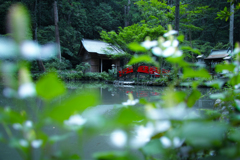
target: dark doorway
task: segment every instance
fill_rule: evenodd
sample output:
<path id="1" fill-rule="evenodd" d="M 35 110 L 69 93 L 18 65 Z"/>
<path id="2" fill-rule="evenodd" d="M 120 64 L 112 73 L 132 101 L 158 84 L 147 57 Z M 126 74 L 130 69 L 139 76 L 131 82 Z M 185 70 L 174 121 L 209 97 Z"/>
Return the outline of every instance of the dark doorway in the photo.
<path id="1" fill-rule="evenodd" d="M 103 64 L 102 69 L 103 73 L 104 71 L 108 73 L 108 70 L 111 69 L 112 69 L 112 60 L 104 60 L 103 58 L 102 62 Z"/>

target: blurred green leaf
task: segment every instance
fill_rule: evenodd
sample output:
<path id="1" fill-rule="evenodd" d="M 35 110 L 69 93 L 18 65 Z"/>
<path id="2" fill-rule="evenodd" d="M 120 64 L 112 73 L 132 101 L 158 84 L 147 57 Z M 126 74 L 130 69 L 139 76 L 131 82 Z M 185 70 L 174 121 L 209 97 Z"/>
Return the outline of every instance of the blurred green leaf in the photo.
<path id="1" fill-rule="evenodd" d="M 128 46 L 130 50 L 137 52 L 146 52 L 147 50 L 142 46 L 138 43 L 137 42 L 133 42 L 128 45 Z"/>
<path id="2" fill-rule="evenodd" d="M 135 55 L 133 56 L 128 64 L 129 65 L 131 65 L 142 62 L 147 63 L 152 63 L 152 64 L 156 63 L 151 56 L 150 56 L 146 54 L 142 55 Z"/>
<path id="3" fill-rule="evenodd" d="M 12 6 L 9 11 L 9 21 L 8 19 L 9 25 L 9 29 L 12 34 L 12 35 L 14 39 L 17 43 L 21 43 L 24 40 L 28 39 L 28 40 L 32 39 L 32 35 L 31 26 L 30 16 L 27 9 L 20 3 L 19 3 Z"/>
<path id="4" fill-rule="evenodd" d="M 197 90 L 193 90 L 189 96 L 187 102 L 188 107 L 192 107 L 201 96 L 201 92 Z"/>
<path id="5" fill-rule="evenodd" d="M 230 83 L 230 85 L 234 86 L 240 83 L 240 74 L 236 75 L 234 75 L 229 81 L 228 83 Z"/>
<path id="6" fill-rule="evenodd" d="M 159 139 L 154 139 L 152 140 L 145 145 L 142 149 L 145 154 L 148 155 L 154 155 L 159 154 L 163 152 L 163 150 L 161 150 L 162 146 Z"/>
<path id="7" fill-rule="evenodd" d="M 186 138 L 185 139 L 186 143 L 194 147 L 199 148 L 205 148 L 203 149 L 209 148 L 215 146 L 219 146 L 221 145 L 224 133 L 227 131 L 227 127 L 224 125 L 220 123 L 216 122 L 188 122 L 190 123 L 185 123 L 182 128 L 182 136 Z"/>
<path id="8" fill-rule="evenodd" d="M 212 99 L 224 99 L 226 97 L 225 93 L 217 93 L 215 94 L 211 94 L 210 97 Z"/>
<path id="9" fill-rule="evenodd" d="M 168 57 L 166 60 L 171 63 L 176 64 L 177 64 L 181 67 L 186 67 L 192 65 L 190 63 L 186 62 L 183 58 L 183 56 L 179 57 Z"/>
<path id="10" fill-rule="evenodd" d="M 201 53 L 198 49 L 194 49 L 189 46 L 183 46 L 179 48 L 184 51 L 185 50 L 190 51 L 196 54 L 201 55 Z"/>
<path id="11" fill-rule="evenodd" d="M 234 157 L 234 156 L 239 157 L 237 156 L 238 152 L 238 148 L 236 147 L 225 147 L 227 148 L 222 148 L 220 151 L 220 153 L 229 157 L 235 158 Z"/>
<path id="12" fill-rule="evenodd" d="M 213 87 L 218 89 L 222 88 L 222 86 L 226 83 L 224 81 L 220 80 L 212 80 L 214 81 L 206 82 L 205 84 L 206 86 Z"/>
<path id="13" fill-rule="evenodd" d="M 228 70 L 229 72 L 233 72 L 235 68 L 235 65 L 233 64 L 219 64 L 215 66 L 216 73 L 217 71 L 218 73 L 223 71 L 224 70 Z"/>
<path id="14" fill-rule="evenodd" d="M 144 119 L 145 118 L 144 115 L 130 108 L 122 108 L 116 116 L 115 119 L 116 117 L 116 122 L 121 125 L 125 126 L 126 125 L 132 125 L 130 124 L 134 121 L 139 121 Z"/>
<path id="15" fill-rule="evenodd" d="M 47 100 L 50 100 L 57 97 L 58 96 L 62 95 L 66 91 L 65 86 L 63 82 L 59 80 L 56 73 L 49 73 L 41 78 L 37 81 L 36 86 L 37 94 L 41 97 Z"/>
<path id="16" fill-rule="evenodd" d="M 136 158 L 137 157 L 133 157 L 131 154 L 130 156 L 127 152 L 121 151 L 111 151 L 107 152 L 102 152 L 94 153 L 94 155 L 93 156 L 95 160 L 132 160 Z"/>
<path id="17" fill-rule="evenodd" d="M 20 123 L 20 124 L 24 122 L 27 118 L 26 115 L 22 115 L 21 112 L 17 112 L 12 110 L 9 108 L 0 108 L 0 122 L 7 123 L 7 124 Z"/>
<path id="18" fill-rule="evenodd" d="M 61 104 L 53 106 L 53 107 L 46 109 L 45 114 L 46 117 L 49 117 L 57 121 L 62 122 L 65 120 L 66 120 L 72 115 L 83 111 L 87 108 L 92 106 L 96 106 L 99 98 L 98 98 L 97 94 L 89 93 L 85 93 L 83 94 L 72 96 L 69 98 L 61 102 Z"/>
<path id="19" fill-rule="evenodd" d="M 177 41 L 178 40 L 181 42 L 185 41 L 184 40 L 184 35 L 180 35 L 177 37 Z"/>
<path id="20" fill-rule="evenodd" d="M 185 92 L 181 91 L 175 91 L 172 89 L 168 89 L 170 90 L 166 90 L 166 91 L 162 98 L 164 101 L 165 107 L 174 107 L 180 103 L 184 101 L 185 101 L 185 99 L 187 95 Z"/>
<path id="21" fill-rule="evenodd" d="M 201 109 L 201 111 L 203 111 L 205 116 L 207 117 L 205 118 L 216 120 L 214 119 L 219 119 L 221 116 L 221 112 L 220 114 L 218 110 L 206 109 Z"/>
<path id="22" fill-rule="evenodd" d="M 240 129 L 235 129 L 231 131 L 230 131 L 228 135 L 228 137 L 231 141 L 238 142 L 239 144 L 240 140 L 240 135 L 239 137 L 240 133 Z"/>
<path id="23" fill-rule="evenodd" d="M 202 68 L 203 69 L 195 70 L 194 69 L 187 67 L 189 68 L 184 68 L 183 71 L 183 77 L 184 79 L 189 78 L 197 78 L 195 77 L 202 78 L 211 78 L 211 76 L 206 69 Z"/>
<path id="24" fill-rule="evenodd" d="M 73 160 L 80 160 L 82 159 L 78 156 L 80 155 L 75 154 L 73 155 L 71 155 L 70 159 Z"/>
<path id="25" fill-rule="evenodd" d="M 59 142 L 57 141 L 62 141 L 66 139 L 67 139 L 72 136 L 72 133 L 68 133 L 63 135 L 58 135 L 50 136 L 49 138 L 49 142 L 54 143 Z"/>

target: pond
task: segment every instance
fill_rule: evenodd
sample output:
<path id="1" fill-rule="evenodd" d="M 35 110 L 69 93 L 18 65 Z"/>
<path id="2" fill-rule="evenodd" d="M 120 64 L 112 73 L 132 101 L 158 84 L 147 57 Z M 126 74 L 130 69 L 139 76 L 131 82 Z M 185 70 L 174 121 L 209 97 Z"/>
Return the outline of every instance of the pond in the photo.
<path id="1" fill-rule="evenodd" d="M 111 117 L 117 114 L 116 106 L 120 105 L 128 100 L 128 94 L 131 93 L 135 99 L 139 99 L 143 98 L 149 101 L 158 101 L 161 95 L 163 95 L 166 88 L 164 87 L 145 86 L 121 85 L 115 86 L 111 84 L 99 83 L 95 82 L 91 83 L 87 82 L 77 82 L 73 83 L 67 83 L 67 87 L 70 93 L 75 93 L 80 92 L 84 90 L 92 91 L 96 92 L 99 96 L 99 104 L 90 108 L 96 110 L 94 111 Z M 50 152 L 57 151 L 63 148 L 70 153 L 75 153 L 81 150 L 80 154 L 84 160 L 89 160 L 93 159 L 92 154 L 100 151 L 119 150 L 110 143 L 108 135 L 101 133 L 96 136 L 87 135 L 83 133 L 83 137 L 79 137 L 75 134 L 68 139 L 61 143 L 56 144 L 50 148 L 46 148 L 45 152 Z M 196 103 L 193 107 L 195 109 L 208 108 L 212 108 L 214 104 L 214 101 L 208 97 L 208 94 L 212 92 L 208 87 L 199 89 L 203 96 Z M 4 144 L 0 144 L 0 159 L 21 160 L 21 159 L 17 152 Z M 62 131 L 56 126 L 46 126 L 44 129 L 48 134 L 53 135 L 61 134 Z M 14 101 L 5 98 L 1 94 L 0 106 L 16 106 Z M 41 111 L 41 107 L 42 101 L 36 100 L 38 105 L 35 111 L 37 113 Z M 139 151 L 135 150 L 131 151 L 139 158 L 137 159 L 143 159 L 143 157 Z M 185 88 L 176 88 L 185 92 L 189 92 L 189 89 Z M 20 105 L 31 105 L 31 103 L 25 101 Z M 39 154 L 36 150 L 36 155 L 35 159 L 40 160 Z M 141 110 L 143 108 L 140 106 L 136 106 Z M 16 107 L 15 109 L 20 111 L 20 108 Z M 84 111 L 83 113 L 83 114 L 88 111 Z"/>

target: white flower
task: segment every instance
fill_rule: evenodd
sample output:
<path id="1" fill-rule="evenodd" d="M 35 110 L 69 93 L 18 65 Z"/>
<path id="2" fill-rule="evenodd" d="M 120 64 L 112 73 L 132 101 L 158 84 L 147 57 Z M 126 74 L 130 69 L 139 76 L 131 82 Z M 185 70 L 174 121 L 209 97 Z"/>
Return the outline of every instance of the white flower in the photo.
<path id="1" fill-rule="evenodd" d="M 167 41 L 166 41 L 163 43 L 162 44 L 163 47 L 167 48 L 171 46 L 171 41 L 169 40 Z"/>
<path id="2" fill-rule="evenodd" d="M 163 51 L 163 57 L 167 57 L 172 56 L 175 52 L 175 47 L 169 47 Z"/>
<path id="3" fill-rule="evenodd" d="M 178 34 L 178 31 L 174 30 L 172 30 L 168 32 L 163 35 L 165 37 L 167 37 L 171 35 Z"/>
<path id="4" fill-rule="evenodd" d="M 87 120 L 82 117 L 83 116 L 78 115 L 74 115 L 70 117 L 69 120 L 65 120 L 64 123 L 65 125 L 74 126 L 81 126 L 86 123 Z"/>
<path id="5" fill-rule="evenodd" d="M 133 100 L 129 100 L 128 98 L 127 102 L 124 102 L 121 104 L 126 106 L 129 105 L 134 105 L 138 103 L 140 101 L 137 99 Z"/>
<path id="6" fill-rule="evenodd" d="M 17 44 L 13 41 L 11 39 L 5 38 L 0 38 L 0 58 L 10 58 L 15 56 L 17 51 Z"/>
<path id="7" fill-rule="evenodd" d="M 25 98 L 33 96 L 37 95 L 36 94 L 35 85 L 32 83 L 24 83 L 26 84 L 22 84 L 19 88 L 18 90 L 18 94 L 20 98 Z"/>
<path id="8" fill-rule="evenodd" d="M 179 147 L 183 144 L 184 140 L 182 140 L 178 137 L 174 137 L 173 140 L 173 145 L 176 149 L 177 148 Z"/>
<path id="9" fill-rule="evenodd" d="M 235 54 L 233 55 L 240 53 L 240 48 L 235 48 L 233 52 Z"/>
<path id="10" fill-rule="evenodd" d="M 42 140 L 34 140 L 31 142 L 31 146 L 34 148 L 39 148 L 42 144 L 43 143 Z"/>
<path id="11" fill-rule="evenodd" d="M 21 45 L 20 50 L 22 55 L 25 59 L 32 60 L 40 58 L 40 55 L 41 47 L 37 42 L 31 41 L 24 41 Z"/>
<path id="12" fill-rule="evenodd" d="M 41 49 L 41 56 L 40 54 L 41 59 L 45 60 L 49 59 L 53 57 L 57 54 L 57 48 L 56 44 L 52 43 L 48 43 L 50 44 L 43 45 Z"/>
<path id="13" fill-rule="evenodd" d="M 156 46 L 158 43 L 156 40 L 152 41 L 147 40 L 141 43 L 141 45 L 147 49 L 149 49 Z"/>
<path id="14" fill-rule="evenodd" d="M 121 130 L 115 130 L 115 131 L 111 133 L 110 138 L 113 144 L 118 147 L 124 147 L 127 141 L 127 136 L 125 132 Z"/>
<path id="15" fill-rule="evenodd" d="M 29 144 L 27 143 L 29 142 L 23 139 L 21 139 L 20 141 L 19 139 L 19 144 L 23 147 L 28 147 Z"/>
<path id="16" fill-rule="evenodd" d="M 156 121 L 156 131 L 159 132 L 163 132 L 168 130 L 171 126 L 171 122 L 168 120 L 164 120 L 162 121 Z"/>
<path id="17" fill-rule="evenodd" d="M 240 88 L 240 84 L 238 84 L 233 87 L 236 89 Z"/>
<path id="18" fill-rule="evenodd" d="M 136 135 L 131 141 L 131 146 L 135 148 L 137 148 L 141 147 L 146 144 L 146 143 L 150 141 L 152 134 L 153 136 L 154 131 L 154 127 L 152 123 L 148 123 L 146 126 L 147 127 L 141 126 L 137 126 L 135 129 Z"/>
<path id="19" fill-rule="evenodd" d="M 18 130 L 22 129 L 22 125 L 18 123 L 14 123 L 16 124 L 13 124 L 13 128 L 16 130 Z"/>
<path id="20" fill-rule="evenodd" d="M 152 49 L 152 53 L 157 56 L 161 56 L 162 55 L 162 51 L 159 47 L 155 47 Z"/>
<path id="21" fill-rule="evenodd" d="M 25 122 L 25 126 L 29 128 L 31 128 L 33 125 L 32 121 L 29 120 Z"/>
<path id="22" fill-rule="evenodd" d="M 164 136 L 160 138 L 160 142 L 161 142 L 164 148 L 168 148 L 171 147 L 172 144 L 170 139 L 165 136 Z"/>
<path id="23" fill-rule="evenodd" d="M 175 57 L 179 57 L 182 56 L 183 52 L 179 50 L 177 51 L 176 51 L 174 55 Z"/>

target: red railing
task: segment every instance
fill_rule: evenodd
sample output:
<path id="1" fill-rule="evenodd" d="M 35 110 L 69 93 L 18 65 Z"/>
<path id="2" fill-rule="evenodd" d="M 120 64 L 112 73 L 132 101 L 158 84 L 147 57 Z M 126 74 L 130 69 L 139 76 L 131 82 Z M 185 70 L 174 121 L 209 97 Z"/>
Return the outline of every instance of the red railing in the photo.
<path id="1" fill-rule="evenodd" d="M 137 72 L 140 73 L 144 73 L 148 74 L 155 75 L 155 77 L 160 77 L 160 73 L 161 71 L 157 69 L 159 68 L 152 66 L 151 67 L 147 66 L 139 66 Z M 123 71 L 118 71 L 119 75 L 119 77 L 120 77 L 126 74 L 133 73 L 133 68 L 131 67 L 129 67 L 122 70 Z M 170 72 L 170 70 L 162 69 L 162 74 L 165 74 Z"/>

